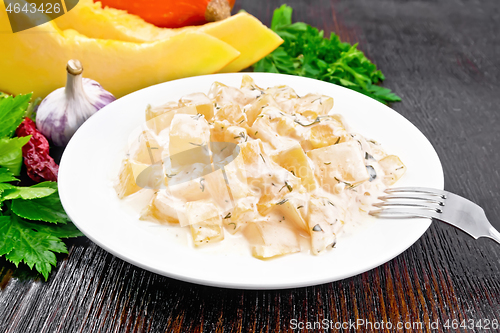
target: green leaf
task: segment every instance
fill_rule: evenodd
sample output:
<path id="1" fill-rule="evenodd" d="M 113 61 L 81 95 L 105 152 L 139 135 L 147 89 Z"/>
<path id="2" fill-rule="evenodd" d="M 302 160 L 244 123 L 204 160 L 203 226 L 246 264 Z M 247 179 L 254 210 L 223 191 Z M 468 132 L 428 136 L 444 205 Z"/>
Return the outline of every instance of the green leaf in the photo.
<path id="1" fill-rule="evenodd" d="M 25 221 L 15 215 L 3 216 L 0 220 L 0 231 L 2 231 L 3 241 L 2 251 L 11 250 L 5 254 L 6 259 L 17 265 L 21 262 L 25 262 L 31 270 L 34 266 L 37 271 L 41 273 L 46 280 L 53 266 L 56 266 L 57 261 L 54 253 L 67 253 L 67 248 L 60 238 L 53 235 L 50 229 L 39 223 L 34 223 Z"/>
<path id="2" fill-rule="evenodd" d="M 33 188 L 51 188 L 56 190 L 58 189 L 57 182 L 51 181 L 46 181 L 39 183 L 32 186 L 30 187 Z"/>
<path id="3" fill-rule="evenodd" d="M 271 26 L 271 30 L 275 31 L 281 27 L 287 25 L 291 24 L 292 20 L 292 15 L 293 9 L 285 4 L 280 7 L 274 10 Z"/>
<path id="4" fill-rule="evenodd" d="M 18 199 L 12 200 L 11 210 L 18 216 L 31 220 L 45 221 L 52 223 L 67 223 L 69 219 L 63 208 L 59 198 L 58 192 L 56 192 L 44 198 L 28 200 Z"/>
<path id="5" fill-rule="evenodd" d="M 40 188 L 32 187 L 15 187 L 4 191 L 4 200 L 21 199 L 28 200 L 30 199 L 43 198 L 52 194 L 57 191 L 53 188 L 45 187 L 38 187 Z"/>
<path id="6" fill-rule="evenodd" d="M 295 70 L 295 66 L 294 59 L 287 54 L 285 50 L 280 47 L 277 50 L 260 61 L 255 65 L 254 71 L 259 72 L 283 73 L 288 74 L 294 74 Z"/>
<path id="7" fill-rule="evenodd" d="M 257 72 L 262 72 L 279 73 L 279 72 L 274 64 L 273 57 L 271 56 L 267 56 L 261 60 L 254 65 L 254 71 Z"/>
<path id="8" fill-rule="evenodd" d="M 12 224 L 10 223 L 11 217 L 9 216 L 0 216 L 0 256 L 4 255 L 12 251 L 15 241 L 14 243 L 12 232 Z"/>
<path id="9" fill-rule="evenodd" d="M 346 87 L 355 87 L 356 85 L 356 84 L 350 81 L 345 79 L 339 78 L 339 80 L 341 84 L 342 85 Z"/>
<path id="10" fill-rule="evenodd" d="M 48 233 L 59 238 L 65 239 L 66 238 L 72 238 L 84 236 L 84 234 L 78 229 L 76 227 L 73 223 L 62 224 L 58 225 L 41 223 L 37 223 L 37 231 Z"/>
<path id="11" fill-rule="evenodd" d="M 344 86 L 373 98 L 383 103 L 400 101 L 401 99 L 388 89 L 376 85 L 385 79 L 381 71 L 357 48 L 357 44 L 352 45 L 341 42 L 339 36 L 333 33 L 326 39 L 323 32 L 305 23 L 300 22 L 292 23 L 292 8 L 284 5 L 275 10 L 272 21 L 271 27 L 284 41 L 280 47 L 254 65 L 254 70 L 258 72 L 267 72 L 288 74 L 309 77 Z"/>
<path id="12" fill-rule="evenodd" d="M 31 102 L 26 110 L 25 115 L 25 117 L 29 118 L 34 122 L 36 122 L 36 116 L 37 106 L 41 103 L 42 99 L 43 98 L 39 97 L 37 98 Z"/>
<path id="13" fill-rule="evenodd" d="M 307 32 L 309 26 L 307 24 L 300 22 L 280 27 L 276 30 L 275 31 L 280 37 L 286 40 L 293 41 L 297 39 L 298 38 L 298 34 Z"/>
<path id="14" fill-rule="evenodd" d="M 4 183 L 0 183 L 0 190 L 5 190 L 14 189 L 17 187 L 15 186 L 10 184 Z"/>
<path id="15" fill-rule="evenodd" d="M 0 128 L 0 138 L 7 137 L 11 137 L 13 133 L 17 128 L 22 121 L 23 121 L 23 117 L 29 105 L 32 94 L 28 94 L 24 95 L 19 95 L 15 97 L 10 96 L 6 97 L 4 96 L 0 100 L 0 122 L 2 125 Z"/>
<path id="16" fill-rule="evenodd" d="M 31 136 L 25 136 L 27 137 L 9 138 L 0 138 L 0 167 L 4 167 L 8 169 L 12 174 L 16 176 L 20 174 L 22 159 L 22 147 L 30 140 Z"/>
<path id="17" fill-rule="evenodd" d="M 375 95 L 375 96 L 383 98 L 383 99 L 388 101 L 395 102 L 401 101 L 400 97 L 391 92 L 391 90 L 380 86 L 374 85 L 370 85 L 367 89 Z"/>
<path id="18" fill-rule="evenodd" d="M 0 183 L 0 212 L 1 210 L 1 204 L 5 199 L 5 193 L 3 193 L 7 190 L 13 189 L 16 187 L 10 184 L 4 183 Z"/>
<path id="19" fill-rule="evenodd" d="M 272 55 L 272 60 L 277 69 L 283 71 L 281 72 L 287 73 L 290 71 L 294 72 L 295 70 L 295 66 L 294 59 L 288 55 L 284 49 L 280 48 L 278 48 Z"/>
<path id="20" fill-rule="evenodd" d="M 12 173 L 6 168 L 0 167 L 0 183 L 10 182 L 14 181 L 18 181 L 18 179 L 14 177 Z"/>

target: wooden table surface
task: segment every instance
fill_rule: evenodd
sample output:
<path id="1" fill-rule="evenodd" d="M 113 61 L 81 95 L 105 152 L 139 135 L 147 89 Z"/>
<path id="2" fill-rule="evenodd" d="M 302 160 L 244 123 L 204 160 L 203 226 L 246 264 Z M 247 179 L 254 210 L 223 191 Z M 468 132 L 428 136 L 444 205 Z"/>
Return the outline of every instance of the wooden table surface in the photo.
<path id="1" fill-rule="evenodd" d="M 195 285 L 174 280 L 145 271 L 110 255 L 85 238 L 70 243 L 70 253 L 60 263 L 47 282 L 43 282 L 24 268 L 17 269 L 0 260 L 0 332 L 300 332 L 335 332 L 335 326 L 344 325 L 343 332 L 500 332 L 495 325 L 500 319 L 500 246 L 489 239 L 475 240 L 454 228 L 435 221 L 423 237 L 404 253 L 382 266 L 346 280 L 305 288 L 275 291 L 229 290 Z M 482 206 L 493 225 L 500 229 L 500 154 L 500 59 L 500 8 L 498 0 L 379 0 L 318 0 L 288 0 L 294 10 L 294 20 L 307 22 L 328 32 L 335 31 L 345 41 L 356 43 L 379 67 L 387 77 L 385 84 L 404 99 L 391 106 L 418 127 L 434 145 L 444 167 L 445 189 L 469 198 Z M 235 10 L 243 8 L 269 25 L 273 9 L 284 2 L 275 0 L 260 1 L 238 0 Z M 313 324 L 326 319 L 333 328 L 299 329 L 301 325 Z M 444 327 L 464 320 L 469 329 Z M 351 324 L 358 320 L 370 321 L 374 329 L 368 324 L 356 328 Z M 397 330 L 398 321 L 408 328 Z"/>

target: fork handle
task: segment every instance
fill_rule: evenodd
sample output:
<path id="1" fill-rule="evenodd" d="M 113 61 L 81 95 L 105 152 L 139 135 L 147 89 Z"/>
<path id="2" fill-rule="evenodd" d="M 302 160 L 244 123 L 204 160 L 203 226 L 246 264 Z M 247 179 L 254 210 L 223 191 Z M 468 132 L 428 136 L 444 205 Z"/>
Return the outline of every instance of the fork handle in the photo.
<path id="1" fill-rule="evenodd" d="M 490 225 L 489 232 L 489 234 L 484 236 L 490 238 L 494 240 L 498 243 L 500 244 L 500 232 L 496 230 L 493 226 Z"/>

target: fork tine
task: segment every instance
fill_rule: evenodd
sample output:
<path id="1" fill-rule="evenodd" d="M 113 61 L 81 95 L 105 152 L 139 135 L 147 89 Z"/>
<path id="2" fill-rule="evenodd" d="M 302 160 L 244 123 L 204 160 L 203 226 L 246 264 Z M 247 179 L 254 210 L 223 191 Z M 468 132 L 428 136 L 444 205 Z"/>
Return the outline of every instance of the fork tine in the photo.
<path id="1" fill-rule="evenodd" d="M 418 216 L 414 214 L 410 214 L 406 212 L 400 211 L 396 211 L 388 212 L 387 210 L 383 210 L 379 209 L 380 210 L 373 210 L 368 213 L 369 215 L 380 218 L 391 218 L 395 219 L 406 218 L 418 218 Z"/>
<path id="2" fill-rule="evenodd" d="M 408 203 L 394 202 L 379 202 L 381 203 L 376 203 L 371 206 L 373 206 L 379 208 L 386 208 L 386 209 L 399 207 L 397 208 L 418 208 L 426 210 L 434 211 L 438 213 L 442 213 L 442 212 L 441 208 L 437 207 L 427 206 L 429 205 L 415 204 Z"/>
<path id="3" fill-rule="evenodd" d="M 377 198 L 382 201 L 375 203 L 371 206 L 378 208 L 369 212 L 370 215 L 383 218 L 392 218 L 396 219 L 405 218 L 439 218 L 443 212 L 441 207 L 445 206 L 446 196 L 444 191 L 418 187 L 402 187 L 398 188 L 390 188 L 385 190 L 386 195 Z"/>
<path id="4" fill-rule="evenodd" d="M 382 196 L 377 199 L 384 201 L 396 200 L 394 199 L 401 200 L 417 200 L 417 201 L 430 203 L 437 204 L 443 206 L 444 206 L 444 198 L 426 197 L 416 195 L 406 194 L 401 195 L 395 194 L 387 194 L 389 195 Z"/>
<path id="5" fill-rule="evenodd" d="M 369 212 L 369 215 L 381 218 L 390 218 L 394 219 L 409 218 L 439 218 L 440 212 L 430 209 L 425 209 L 419 208 L 411 209 L 411 207 L 407 207 L 387 208 L 373 210 Z"/>
<path id="6" fill-rule="evenodd" d="M 411 193 L 426 194 L 434 196 L 440 196 L 445 198 L 445 192 L 440 190 L 427 188 L 417 187 L 401 187 L 397 188 L 389 188 L 384 191 L 384 192 L 389 193 Z"/>
<path id="7" fill-rule="evenodd" d="M 402 187 L 400 188 L 390 188 L 385 190 L 386 195 L 377 198 L 383 201 L 372 204 L 376 209 L 369 211 L 369 215 L 381 218 L 392 219 L 430 218 L 442 221 L 450 224 L 469 234 L 476 239 L 483 237 L 488 237 L 500 243 L 500 233 L 489 222 L 483 209 L 473 202 L 465 198 L 455 194 L 441 190 L 417 187 Z"/>

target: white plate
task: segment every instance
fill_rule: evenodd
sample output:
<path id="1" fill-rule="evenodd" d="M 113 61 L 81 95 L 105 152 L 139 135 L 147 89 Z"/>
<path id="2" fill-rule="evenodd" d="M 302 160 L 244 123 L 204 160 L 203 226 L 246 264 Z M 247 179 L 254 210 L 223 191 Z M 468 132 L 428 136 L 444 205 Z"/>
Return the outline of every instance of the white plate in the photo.
<path id="1" fill-rule="evenodd" d="M 144 121 L 144 110 L 148 104 L 158 105 L 193 92 L 208 92 L 210 85 L 215 81 L 239 87 L 243 73 L 210 75 L 183 79 L 152 86 L 126 96 L 105 107 L 92 117 L 77 131 L 64 152 L 59 171 L 59 190 L 62 203 L 67 213 L 81 231 L 99 246 L 128 262 L 156 273 L 177 279 L 212 286 L 251 289 L 276 289 L 314 285 L 347 278 L 374 268 L 390 260 L 411 246 L 430 226 L 430 220 L 386 220 L 370 218 L 350 228 L 338 238 L 336 248 L 321 256 L 299 253 L 264 261 L 253 258 L 248 251 L 234 245 L 238 239 L 232 238 L 224 245 L 216 245 L 203 249 L 194 248 L 185 233 L 179 232 L 177 227 L 162 226 L 139 220 L 137 210 L 129 207 L 118 199 L 112 187 L 112 181 L 116 177 L 130 132 Z M 339 86 L 307 78 L 267 73 L 249 73 L 260 87 L 265 87 L 284 84 L 291 86 L 300 95 L 312 92 L 332 96 L 335 102 L 334 113 L 341 113 L 354 131 L 379 142 L 388 152 L 398 155 L 407 167 L 407 173 L 396 185 L 401 186 L 421 186 L 443 189 L 443 172 L 438 156 L 429 142 L 418 129 L 398 113 L 371 98 Z"/>

